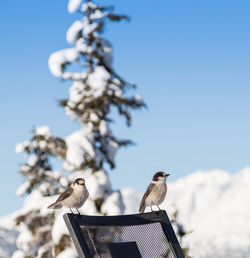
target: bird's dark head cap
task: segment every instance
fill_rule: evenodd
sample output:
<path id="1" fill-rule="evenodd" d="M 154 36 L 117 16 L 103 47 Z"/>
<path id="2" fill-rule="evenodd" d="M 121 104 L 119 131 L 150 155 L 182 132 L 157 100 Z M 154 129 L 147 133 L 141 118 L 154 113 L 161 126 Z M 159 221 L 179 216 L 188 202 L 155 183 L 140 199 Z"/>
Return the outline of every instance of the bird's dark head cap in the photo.
<path id="1" fill-rule="evenodd" d="M 74 182 L 74 184 L 83 185 L 85 184 L 85 180 L 82 178 L 77 178 Z"/>
<path id="2" fill-rule="evenodd" d="M 162 171 L 158 171 L 160 172 L 155 173 L 153 177 L 153 181 L 157 181 L 160 179 L 158 178 L 164 177 L 165 177 L 165 178 L 169 176 L 171 174 L 168 174 Z"/>

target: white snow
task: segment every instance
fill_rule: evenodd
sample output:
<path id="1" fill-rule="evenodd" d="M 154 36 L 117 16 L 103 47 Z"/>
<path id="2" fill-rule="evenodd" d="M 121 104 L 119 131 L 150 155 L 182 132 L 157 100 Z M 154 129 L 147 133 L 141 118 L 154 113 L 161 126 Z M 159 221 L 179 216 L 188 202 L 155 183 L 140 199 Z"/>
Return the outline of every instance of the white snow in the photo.
<path id="1" fill-rule="evenodd" d="M 124 213 L 127 214 L 131 214 L 138 213 L 138 212 L 140 201 L 142 197 L 142 193 L 140 193 L 134 188 L 125 188 L 121 190 L 121 193 L 125 207 L 125 209 Z"/>
<path id="2" fill-rule="evenodd" d="M 32 154 L 32 156 L 31 154 L 27 162 L 29 164 L 27 165 L 34 166 L 36 164 L 39 159 L 39 158 L 36 154 Z"/>
<path id="3" fill-rule="evenodd" d="M 53 173 L 50 174 L 54 177 L 53 178 L 57 180 L 58 179 L 61 177 L 61 172 L 57 170 L 54 170 Z"/>
<path id="4" fill-rule="evenodd" d="M 47 146 L 47 142 L 43 140 L 39 141 L 39 146 L 41 150 L 45 150 Z"/>
<path id="5" fill-rule="evenodd" d="M 24 141 L 26 142 L 19 143 L 16 145 L 15 150 L 17 154 L 18 154 L 24 151 L 26 147 L 28 147 L 30 143 L 29 141 Z"/>
<path id="6" fill-rule="evenodd" d="M 62 74 L 62 78 L 64 79 L 77 80 L 84 80 L 86 77 L 86 72 L 63 72 Z"/>
<path id="7" fill-rule="evenodd" d="M 87 52 L 87 48 L 88 46 L 83 38 L 81 38 L 77 40 L 76 43 L 76 49 L 80 52 Z"/>
<path id="8" fill-rule="evenodd" d="M 99 118 L 97 114 L 95 113 L 91 113 L 90 116 L 90 120 L 93 122 L 98 122 L 99 120 Z"/>
<path id="9" fill-rule="evenodd" d="M 30 170 L 30 166 L 26 164 L 23 164 L 20 166 L 22 171 L 26 172 Z"/>
<path id="10" fill-rule="evenodd" d="M 134 97 L 136 101 L 138 104 L 142 104 L 143 102 L 142 97 L 139 95 L 135 95 L 135 97 Z"/>
<path id="11" fill-rule="evenodd" d="M 93 144 L 94 136 L 92 130 L 92 125 L 90 124 L 83 128 L 77 131 L 76 131 L 70 135 L 65 139 L 67 146 L 66 157 L 65 161 L 63 165 L 64 169 L 66 169 L 70 171 L 81 168 L 81 166 L 87 159 L 92 160 L 97 164 L 95 165 L 99 165 L 101 161 L 101 155 L 102 155 L 99 150 L 94 148 Z"/>
<path id="12" fill-rule="evenodd" d="M 103 19 L 101 18 L 105 17 L 106 13 L 102 12 L 99 10 L 95 10 L 95 12 L 90 15 L 90 19 L 92 20 L 99 19 Z"/>
<path id="13" fill-rule="evenodd" d="M 94 160 L 97 165 L 101 162 L 102 154 L 98 149 L 93 147 L 94 136 L 92 132 L 91 123 L 89 126 L 85 126 L 84 128 L 77 131 L 68 136 L 65 140 L 67 145 L 66 156 L 65 163 L 64 161 L 63 168 L 66 170 L 71 171 L 81 168 L 81 166 L 88 158 Z M 114 162 L 114 159 L 119 146 L 116 142 L 110 140 L 105 144 L 105 148 L 108 157 L 110 161 Z M 110 132 L 106 125 L 106 121 L 102 120 L 99 125 L 100 135 L 107 136 Z"/>
<path id="14" fill-rule="evenodd" d="M 19 210 L 8 216 L 8 223 L 1 223 L 2 222 L 6 221 L 6 218 L 0 219 L 0 221 L 1 226 L 7 228 L 5 227 L 11 228 L 13 233 L 18 228 L 19 233 L 20 234 L 15 236 L 16 243 L 15 245 L 14 238 L 12 243 L 13 249 L 17 244 L 17 247 L 21 249 L 26 250 L 32 246 L 30 246 L 32 242 L 28 241 L 33 239 L 33 237 L 30 231 L 27 227 L 23 222 L 20 223 L 16 229 L 15 224 L 15 219 L 20 216 L 25 215 L 30 212 L 36 210 L 40 210 L 41 216 L 45 216 L 52 211 L 48 209 L 47 210 L 47 206 L 52 203 L 53 197 L 43 197 L 39 190 L 35 190 L 25 198 L 23 207 Z M 24 257 L 22 252 L 21 251 L 17 251 L 13 256 L 17 258 Z M 3 249 L 5 249 L 5 243 L 1 241 L 0 242 L 0 250 L 3 246 Z M 10 257 L 8 256 L 1 256 L 1 251 L 0 253 L 0 257 Z M 6 239 L 8 239 L 7 236 Z"/>
<path id="15" fill-rule="evenodd" d="M 17 237 L 17 232 L 13 231 L 10 230 L 5 228 L 6 225 L 3 226 L 5 227 L 0 226 L 0 257 L 5 258 L 5 257 L 9 257 L 14 253 L 17 248 L 15 242 L 15 241 Z"/>
<path id="16" fill-rule="evenodd" d="M 108 128 L 107 123 L 105 120 L 101 120 L 99 127 L 100 135 L 102 136 L 106 136 L 110 133 L 110 129 Z"/>
<path id="17" fill-rule="evenodd" d="M 69 13 L 73 13 L 80 7 L 82 0 L 69 0 L 68 5 L 68 11 Z"/>
<path id="18" fill-rule="evenodd" d="M 60 180 L 60 184 L 64 187 L 66 187 L 68 184 L 69 183 L 68 178 L 64 177 L 61 177 Z"/>
<path id="19" fill-rule="evenodd" d="M 15 253 L 10 257 L 15 258 L 25 258 L 26 255 L 25 254 L 22 250 L 19 250 L 15 251 Z"/>
<path id="20" fill-rule="evenodd" d="M 101 212 L 106 214 L 109 215 L 119 215 L 123 214 L 123 213 L 125 209 L 124 205 L 123 205 L 121 193 L 119 191 L 115 191 L 107 197 L 104 202 L 101 208 Z"/>
<path id="21" fill-rule="evenodd" d="M 63 76 L 63 67 L 66 63 L 74 61 L 78 58 L 78 53 L 76 49 L 74 48 L 66 48 L 68 49 L 63 49 L 59 51 L 52 53 L 49 58 L 48 62 L 49 68 L 52 74 L 57 77 Z"/>
<path id="22" fill-rule="evenodd" d="M 28 181 L 26 181 L 17 189 L 16 194 L 20 196 L 24 194 L 30 186 L 30 182 Z"/>
<path id="23" fill-rule="evenodd" d="M 43 182 L 39 185 L 39 190 L 43 193 L 49 192 L 50 188 L 51 188 L 51 184 L 48 182 L 45 181 Z"/>
<path id="24" fill-rule="evenodd" d="M 36 209 L 40 210 L 42 215 L 45 215 L 51 212 L 51 210 L 47 209 L 47 206 L 52 203 L 52 201 L 54 198 L 54 196 L 50 197 L 44 197 L 39 190 L 33 190 L 31 194 L 30 194 L 25 198 L 23 207 L 19 211 L 15 212 L 14 211 L 14 215 L 22 213 L 26 213 L 35 209 Z"/>
<path id="25" fill-rule="evenodd" d="M 33 237 L 31 233 L 28 229 L 26 225 L 22 222 L 21 222 L 19 226 L 19 229 L 21 233 L 18 236 L 16 240 L 16 244 L 18 248 L 23 249 L 26 253 L 30 247 L 31 247 L 29 243 L 32 239 Z"/>
<path id="26" fill-rule="evenodd" d="M 63 215 L 67 209 L 62 209 L 57 215 L 55 219 L 54 225 L 53 225 L 51 233 L 53 242 L 58 245 L 63 235 L 68 235 L 68 230 L 64 221 L 63 216 Z"/>
<path id="27" fill-rule="evenodd" d="M 95 31 L 99 25 L 98 23 L 88 23 L 88 22 L 86 19 L 83 25 L 84 36 L 88 37 L 87 36 Z"/>
<path id="28" fill-rule="evenodd" d="M 81 5 L 83 6 L 80 8 L 81 12 L 86 12 L 88 8 L 94 9 L 98 6 L 94 3 L 92 2 L 88 2 Z"/>
<path id="29" fill-rule="evenodd" d="M 84 87 L 83 83 L 78 81 L 74 81 L 72 85 L 69 90 L 70 101 L 75 102 L 73 103 L 77 103 L 83 98 L 84 94 Z"/>
<path id="30" fill-rule="evenodd" d="M 67 146 L 66 157 L 66 161 L 71 164 L 75 166 L 75 168 L 79 168 L 84 163 L 85 159 L 85 154 L 89 155 L 90 157 L 94 157 L 95 155 L 95 151 L 92 144 L 93 140 L 91 136 L 91 133 L 87 127 L 84 128 L 75 132 L 70 135 L 65 139 Z"/>
<path id="31" fill-rule="evenodd" d="M 77 40 L 80 32 L 83 28 L 83 24 L 82 21 L 78 21 L 80 20 L 76 21 L 71 25 L 66 34 L 66 39 L 69 44 L 73 44 L 76 43 Z"/>
<path id="32" fill-rule="evenodd" d="M 79 210 L 81 214 L 90 215 L 100 215 L 100 214 L 97 210 L 94 202 L 89 199 L 84 203 L 84 205 Z"/>
<path id="33" fill-rule="evenodd" d="M 169 187 L 169 191 L 173 200 L 177 199 L 176 206 L 179 207 L 183 206 L 181 219 L 183 220 L 184 225 L 188 225 L 189 229 L 195 231 L 189 237 L 190 246 L 192 251 L 190 255 L 195 254 L 200 257 L 243 257 L 249 254 L 250 246 L 250 223 L 248 223 L 250 213 L 249 204 L 250 190 L 249 192 L 250 178 L 250 168 L 242 169 L 239 173 L 232 175 L 223 171 L 216 170 L 209 172 L 198 172 L 194 174 L 176 182 L 174 190 Z M 191 189 L 184 187 L 189 185 L 193 186 Z M 204 248 L 198 248 L 199 245 Z"/>
<path id="34" fill-rule="evenodd" d="M 46 136 L 44 137 L 49 138 L 51 135 L 51 131 L 49 126 L 39 126 L 35 128 L 35 134 L 37 135 Z"/>
<path id="35" fill-rule="evenodd" d="M 102 66 L 97 66 L 94 72 L 90 74 L 89 75 L 87 82 L 89 86 L 95 90 L 94 95 L 95 98 L 99 97 L 102 95 L 105 90 L 107 83 L 111 76 L 109 72 Z"/>
<path id="36" fill-rule="evenodd" d="M 84 53 L 86 53 L 91 54 L 94 50 L 92 46 L 87 44 L 86 40 L 83 38 L 79 38 L 76 42 L 76 47 L 77 51 Z"/>
<path id="37" fill-rule="evenodd" d="M 67 171 L 71 172 L 75 170 L 75 166 L 67 161 L 66 159 L 63 163 L 62 168 Z"/>

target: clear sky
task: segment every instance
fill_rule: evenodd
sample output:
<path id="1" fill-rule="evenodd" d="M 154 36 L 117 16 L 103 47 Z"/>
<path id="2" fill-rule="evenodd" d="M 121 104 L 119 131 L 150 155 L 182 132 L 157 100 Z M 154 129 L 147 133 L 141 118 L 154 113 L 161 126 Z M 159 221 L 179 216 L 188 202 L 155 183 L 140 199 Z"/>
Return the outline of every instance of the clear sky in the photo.
<path id="1" fill-rule="evenodd" d="M 136 93 L 142 95 L 148 106 L 147 110 L 134 113 L 132 127 L 127 129 L 122 119 L 117 119 L 113 129 L 118 136 L 131 139 L 137 142 L 136 146 L 120 150 L 117 156 L 117 168 L 109 173 L 114 188 L 134 187 L 140 191 L 144 190 L 150 181 L 153 173 L 158 170 L 164 170 L 170 173 L 172 181 L 200 169 L 208 170 L 218 168 L 226 170 L 233 173 L 250 164 L 250 86 L 250 37 L 249 33 L 250 23 L 250 0 L 186 0 L 124 1 L 100 0 L 96 3 L 114 5 L 118 13 L 131 15 L 131 23 L 109 24 L 106 28 L 105 37 L 110 40 L 114 48 L 114 67 L 118 73 L 128 80 L 135 82 L 138 86 Z M 1 176 L 0 215 L 6 214 L 21 207 L 23 199 L 15 195 L 15 191 L 22 181 L 18 171 L 20 163 L 24 162 L 24 157 L 14 151 L 16 143 L 30 139 L 32 128 L 36 125 L 49 125 L 54 135 L 64 137 L 78 128 L 78 124 L 71 121 L 57 104 L 57 100 L 67 97 L 69 84 L 61 81 L 51 75 L 47 63 L 49 55 L 53 52 L 70 46 L 66 43 L 65 33 L 74 20 L 79 19 L 79 14 L 68 14 L 67 9 L 67 0 L 45 0 L 41 1 L 27 0 L 2 1 L 0 11 L 0 67 L 1 121 L 0 134 Z"/>

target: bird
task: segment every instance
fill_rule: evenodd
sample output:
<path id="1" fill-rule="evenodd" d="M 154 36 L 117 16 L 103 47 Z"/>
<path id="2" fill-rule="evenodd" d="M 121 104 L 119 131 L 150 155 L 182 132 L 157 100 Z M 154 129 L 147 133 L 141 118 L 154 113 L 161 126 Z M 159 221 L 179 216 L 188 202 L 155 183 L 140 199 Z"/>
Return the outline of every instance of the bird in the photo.
<path id="1" fill-rule="evenodd" d="M 147 206 L 150 206 L 152 212 L 153 212 L 152 205 L 156 205 L 157 206 L 159 210 L 161 210 L 158 205 L 159 205 L 164 201 L 167 191 L 166 179 L 170 174 L 165 173 L 165 172 L 160 171 L 156 173 L 155 173 L 151 182 L 143 196 L 143 197 L 140 203 L 139 212 L 142 213 L 144 212 Z"/>
<path id="2" fill-rule="evenodd" d="M 82 178 L 77 178 L 71 185 L 67 187 L 65 191 L 61 194 L 55 202 L 47 207 L 49 209 L 59 209 L 63 207 L 66 207 L 70 209 L 71 213 L 75 214 L 71 211 L 71 208 L 76 208 L 77 211 L 80 216 L 80 213 L 78 209 L 79 208 L 83 206 L 89 195 L 89 193 L 85 184 L 85 180 Z"/>

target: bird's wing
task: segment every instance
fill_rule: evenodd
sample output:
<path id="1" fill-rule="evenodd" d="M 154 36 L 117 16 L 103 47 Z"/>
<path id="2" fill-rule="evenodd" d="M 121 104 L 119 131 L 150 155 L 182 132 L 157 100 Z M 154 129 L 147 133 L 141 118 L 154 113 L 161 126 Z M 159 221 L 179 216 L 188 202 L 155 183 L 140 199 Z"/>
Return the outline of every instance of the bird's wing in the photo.
<path id="1" fill-rule="evenodd" d="M 65 199 L 70 196 L 73 192 L 73 189 L 70 185 L 58 198 L 56 201 L 57 202 L 59 202 Z"/>
<path id="2" fill-rule="evenodd" d="M 145 204 L 145 201 L 151 191 L 154 186 L 154 185 L 152 182 L 148 187 L 146 191 L 143 196 L 142 200 L 141 201 L 139 210 L 141 210 Z"/>

